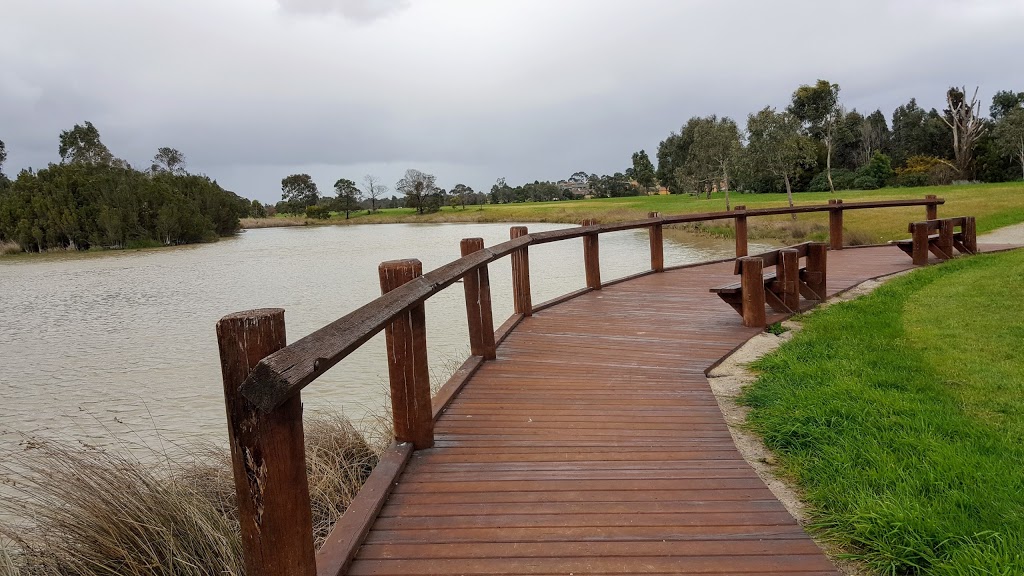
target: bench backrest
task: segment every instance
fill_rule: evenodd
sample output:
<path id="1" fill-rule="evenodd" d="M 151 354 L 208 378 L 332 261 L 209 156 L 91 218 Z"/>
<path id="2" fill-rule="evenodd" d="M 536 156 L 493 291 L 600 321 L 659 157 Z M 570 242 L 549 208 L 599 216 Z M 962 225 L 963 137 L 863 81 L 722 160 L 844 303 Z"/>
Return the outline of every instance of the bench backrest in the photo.
<path id="1" fill-rule="evenodd" d="M 759 258 L 763 261 L 763 267 L 767 269 L 768 267 L 778 265 L 780 251 L 784 249 L 795 249 L 798 253 L 798 258 L 806 258 L 810 246 L 813 242 L 806 242 L 799 244 L 766 252 L 751 256 Z M 741 274 L 741 262 L 737 259 L 735 263 L 734 272 L 737 275 Z"/>
<path id="2" fill-rule="evenodd" d="M 962 232 L 967 220 L 967 217 L 954 217 L 952 218 L 937 219 L 915 222 L 911 222 L 908 226 L 908 232 L 912 233 L 916 225 L 922 225 L 926 227 L 929 232 L 935 231 L 939 231 L 943 222 L 946 221 L 951 221 L 954 227 L 960 227 Z"/>

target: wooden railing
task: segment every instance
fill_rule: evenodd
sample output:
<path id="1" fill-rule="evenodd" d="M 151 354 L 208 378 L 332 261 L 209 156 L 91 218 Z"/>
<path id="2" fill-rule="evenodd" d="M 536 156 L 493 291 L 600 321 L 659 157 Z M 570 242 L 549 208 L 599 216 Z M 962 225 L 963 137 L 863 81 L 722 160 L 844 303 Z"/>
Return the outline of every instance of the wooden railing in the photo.
<path id="1" fill-rule="evenodd" d="M 662 226 L 727 219 L 735 221 L 737 257 L 747 255 L 747 219 L 754 217 L 829 212 L 831 250 L 843 249 L 843 211 L 925 205 L 927 219 L 935 219 L 941 199 L 931 195 L 923 199 L 843 203 L 832 199 L 828 204 L 746 210 L 742 205 L 731 211 L 667 216 L 651 213 L 643 220 L 605 224 L 585 220 L 580 227 L 533 233 L 524 226 L 511 227 L 510 240 L 487 248 L 479 237 L 461 241 L 461 258 L 424 274 L 418 260 L 388 261 L 379 266 L 382 296 L 286 347 L 283 309 L 253 310 L 225 316 L 217 325 L 231 451 L 247 575 L 252 576 L 287 574 L 333 576 L 344 572 L 413 450 L 433 446 L 433 422 L 482 362 L 495 359 L 497 345 L 521 319 L 547 307 L 610 284 L 669 269 L 664 266 Z M 300 391 L 381 331 L 385 331 L 395 440 L 320 551 L 314 551 L 303 439 Z M 425 332 L 424 301 L 461 279 L 464 284 L 471 356 L 435 396 L 431 399 Z M 534 306 L 531 292 L 529 246 L 583 238 L 586 288 Z M 650 236 L 650 271 L 609 282 L 601 282 L 599 239 L 603 233 L 647 228 Z M 511 258 L 514 313 L 496 332 L 493 327 L 488 264 L 507 256 Z"/>

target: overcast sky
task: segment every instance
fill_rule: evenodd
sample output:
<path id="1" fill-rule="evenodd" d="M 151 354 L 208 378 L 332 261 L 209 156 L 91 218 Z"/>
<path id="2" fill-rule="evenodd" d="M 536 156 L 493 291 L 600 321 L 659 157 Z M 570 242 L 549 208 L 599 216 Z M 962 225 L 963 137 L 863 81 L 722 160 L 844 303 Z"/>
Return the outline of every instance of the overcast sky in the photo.
<path id="1" fill-rule="evenodd" d="M 280 200 L 280 178 L 292 173 L 310 172 L 324 192 L 341 176 L 358 181 L 372 172 L 392 186 L 408 167 L 434 173 L 445 189 L 462 182 L 485 191 L 500 176 L 512 183 L 564 178 L 576 171 L 610 173 L 626 169 L 633 151 L 646 148 L 653 161 L 658 142 L 694 115 L 720 114 L 739 119 L 766 105 L 784 107 L 796 86 L 824 78 L 841 85 L 841 98 L 847 109 L 891 111 L 914 96 L 922 106 L 941 108 L 948 85 L 980 86 L 985 114 L 993 92 L 1004 89 L 1024 90 L 1024 0 L 859 0 L 853 1 L 595 0 L 2 0 L 0 15 L 0 137 L 10 151 L 5 173 L 58 161 L 58 132 L 86 120 L 94 122 L 112 153 L 142 168 L 160 145 L 184 151 L 191 171 L 207 174 L 243 196 L 268 201 Z"/>

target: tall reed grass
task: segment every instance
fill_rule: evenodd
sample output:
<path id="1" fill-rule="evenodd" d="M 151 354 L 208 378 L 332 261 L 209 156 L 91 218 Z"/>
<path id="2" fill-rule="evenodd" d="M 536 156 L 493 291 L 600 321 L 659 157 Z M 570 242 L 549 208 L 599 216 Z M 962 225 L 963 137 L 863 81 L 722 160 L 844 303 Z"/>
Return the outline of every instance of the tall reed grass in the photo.
<path id="1" fill-rule="evenodd" d="M 31 441 L 26 449 L 9 455 L 0 464 L 4 498 L 0 499 L 0 576 L 70 575 L 195 576 L 213 574 L 240 575 L 244 573 L 230 458 L 225 448 L 206 445 L 188 448 L 183 457 L 154 452 L 154 464 L 124 452 L 91 449 L 49 441 Z M 316 544 L 320 545 L 375 466 L 387 435 L 363 434 L 339 413 L 313 413 L 305 418 L 306 455 Z"/>

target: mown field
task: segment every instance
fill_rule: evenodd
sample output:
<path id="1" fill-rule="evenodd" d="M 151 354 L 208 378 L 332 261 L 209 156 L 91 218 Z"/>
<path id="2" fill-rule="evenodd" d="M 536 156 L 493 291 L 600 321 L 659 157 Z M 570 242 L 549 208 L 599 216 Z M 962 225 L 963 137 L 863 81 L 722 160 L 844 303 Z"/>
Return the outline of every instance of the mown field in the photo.
<path id="1" fill-rule="evenodd" d="M 782 472 L 798 484 L 811 508 L 813 529 L 881 574 L 978 575 L 1024 574 L 1024 387 L 1024 313 L 1024 250 L 966 258 L 920 270 L 888 283 L 869 296 L 810 314 L 804 320 L 804 329 L 778 351 L 755 364 L 761 375 L 741 400 L 752 407 L 748 423 L 778 455 Z"/>
<path id="2" fill-rule="evenodd" d="M 464 209 L 447 207 L 434 214 L 417 215 L 413 209 L 385 209 L 373 214 L 353 213 L 347 223 L 430 222 L 558 222 L 574 224 L 585 218 L 595 218 L 601 223 L 645 218 L 650 211 L 673 214 L 720 211 L 725 209 L 724 194 L 716 194 L 709 200 L 688 195 L 649 196 L 536 203 L 470 206 Z M 983 232 L 1024 221 L 1024 182 L 1005 183 L 916 188 L 889 188 L 871 191 L 843 191 L 835 193 L 800 193 L 795 195 L 796 204 L 826 203 L 830 198 L 840 198 L 847 202 L 886 199 L 922 198 L 927 194 L 935 194 L 947 201 L 939 210 L 940 216 L 973 215 L 978 218 L 978 231 Z M 909 221 L 924 219 L 924 208 L 849 211 L 845 216 L 845 226 L 855 243 L 873 243 L 907 237 L 906 225 Z M 788 217 L 773 219 L 753 219 L 751 223 L 751 238 L 804 239 L 824 239 L 827 235 L 827 214 L 801 215 L 795 231 Z M 788 205 L 785 194 L 742 194 L 733 192 L 731 196 L 732 205 L 742 204 L 751 209 Z M 243 227 L 252 228 L 273 225 L 303 225 L 308 219 L 280 217 L 263 220 L 244 220 Z M 724 226 L 703 226 L 702 232 L 724 236 L 731 236 L 731 228 Z M 335 215 L 330 221 L 307 221 L 311 224 L 324 223 L 333 224 L 346 223 L 342 215 Z"/>

